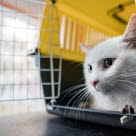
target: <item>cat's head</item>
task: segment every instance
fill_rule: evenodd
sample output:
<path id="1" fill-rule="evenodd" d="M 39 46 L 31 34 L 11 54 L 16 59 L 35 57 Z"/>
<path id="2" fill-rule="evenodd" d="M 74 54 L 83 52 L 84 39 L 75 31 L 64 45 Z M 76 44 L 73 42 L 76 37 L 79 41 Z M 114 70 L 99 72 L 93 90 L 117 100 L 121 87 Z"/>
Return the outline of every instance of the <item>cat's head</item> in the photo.
<path id="1" fill-rule="evenodd" d="M 130 20 L 127 28 L 123 36 L 111 38 L 102 42 L 97 45 L 93 47 L 82 45 L 81 44 L 82 49 L 86 54 L 86 58 L 84 64 L 84 72 L 87 86 L 89 90 L 93 93 L 102 93 L 107 95 L 111 94 L 124 93 L 128 92 L 128 94 L 132 93 L 133 91 L 136 95 L 136 15 L 133 15 Z"/>

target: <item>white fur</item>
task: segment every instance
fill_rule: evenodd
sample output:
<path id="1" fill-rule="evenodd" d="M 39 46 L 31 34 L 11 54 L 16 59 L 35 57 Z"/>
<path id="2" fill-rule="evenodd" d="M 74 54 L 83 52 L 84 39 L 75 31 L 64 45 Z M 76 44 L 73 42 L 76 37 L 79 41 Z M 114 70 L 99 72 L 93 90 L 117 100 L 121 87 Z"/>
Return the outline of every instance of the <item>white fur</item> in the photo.
<path id="1" fill-rule="evenodd" d="M 123 37 L 122 36 L 118 37 L 111 38 L 97 45 L 93 48 L 88 51 L 86 57 L 84 64 L 84 73 L 88 90 L 92 94 L 93 98 L 93 104 L 90 105 L 91 107 L 92 108 L 110 110 L 121 110 L 124 106 L 126 104 L 136 106 L 136 98 L 135 100 L 136 92 L 136 85 L 133 84 L 136 84 L 136 73 L 131 76 L 123 76 L 122 78 L 117 76 L 124 74 L 131 74 L 132 72 L 136 72 L 136 49 L 128 49 L 125 47 L 129 44 L 124 42 L 123 41 Z M 116 58 L 116 59 L 114 63 L 111 67 L 107 69 L 103 68 L 103 60 L 107 58 Z M 98 85 L 97 83 L 96 88 L 92 86 L 91 82 L 95 81 L 93 80 L 99 80 Z M 92 72 L 88 72 L 88 65 L 89 63 L 92 67 Z M 111 81 L 112 82 L 107 82 L 108 77 Z M 121 89 L 120 86 L 124 86 Z M 110 89 L 106 88 L 110 86 Z M 129 82 L 133 82 L 134 83 L 129 83 Z M 123 81 L 121 80 L 125 80 L 125 82 Z M 122 81 L 117 81 L 120 80 Z M 132 87 L 127 87 L 130 86 Z M 133 87 L 134 89 L 131 88 Z"/>

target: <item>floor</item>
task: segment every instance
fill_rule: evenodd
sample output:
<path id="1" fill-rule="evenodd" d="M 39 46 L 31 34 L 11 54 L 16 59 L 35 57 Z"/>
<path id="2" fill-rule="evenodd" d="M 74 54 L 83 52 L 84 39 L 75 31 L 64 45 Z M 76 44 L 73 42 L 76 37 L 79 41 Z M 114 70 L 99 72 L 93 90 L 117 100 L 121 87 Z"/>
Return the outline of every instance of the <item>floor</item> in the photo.
<path id="1" fill-rule="evenodd" d="M 35 113 L 31 113 L 15 115 L 5 117 L 1 117 L 0 120 L 0 136 L 65 136 L 111 136 L 134 136 L 136 135 L 136 131 L 129 130 L 116 128 L 106 127 L 108 126 L 102 126 L 94 124 L 78 121 L 74 120 L 66 119 L 56 116 L 49 114 L 45 112 L 37 112 Z"/>

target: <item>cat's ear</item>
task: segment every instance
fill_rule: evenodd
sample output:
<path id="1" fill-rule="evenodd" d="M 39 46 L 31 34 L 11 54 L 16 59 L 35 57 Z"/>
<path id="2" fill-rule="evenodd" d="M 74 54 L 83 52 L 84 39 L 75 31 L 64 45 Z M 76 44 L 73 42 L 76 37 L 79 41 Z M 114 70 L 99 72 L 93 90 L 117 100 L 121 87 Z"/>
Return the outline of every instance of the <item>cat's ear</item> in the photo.
<path id="1" fill-rule="evenodd" d="M 83 52 L 88 53 L 88 51 L 92 48 L 90 46 L 84 45 L 80 43 L 80 46 Z"/>
<path id="2" fill-rule="evenodd" d="M 123 36 L 123 41 L 126 42 L 131 42 L 135 40 L 136 40 L 136 14 L 135 14 L 133 15 L 132 15 L 130 19 L 126 30 Z"/>

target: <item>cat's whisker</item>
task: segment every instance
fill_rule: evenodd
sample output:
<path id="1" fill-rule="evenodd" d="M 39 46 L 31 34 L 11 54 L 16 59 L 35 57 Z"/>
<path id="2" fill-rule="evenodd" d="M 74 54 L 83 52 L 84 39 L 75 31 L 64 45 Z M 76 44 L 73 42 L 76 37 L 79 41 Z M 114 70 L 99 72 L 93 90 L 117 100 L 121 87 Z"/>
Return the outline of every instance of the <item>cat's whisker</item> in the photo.
<path id="1" fill-rule="evenodd" d="M 69 88 L 62 92 L 61 94 L 62 96 L 65 92 L 72 91 L 73 88 L 73 90 L 81 87 L 86 86 L 86 84 L 78 84 L 80 85 L 76 85 Z"/>
<path id="2" fill-rule="evenodd" d="M 79 89 L 73 90 L 68 92 L 64 97 L 67 97 L 65 96 L 69 97 L 79 91 L 81 89 L 77 88 Z M 85 86 L 84 88 L 86 88 Z M 64 99 L 64 98 L 63 97 L 63 99 Z M 61 99 L 61 101 L 62 101 L 62 100 Z"/>
<path id="3" fill-rule="evenodd" d="M 85 90 L 85 93 L 80 95 L 75 101 L 72 106 L 72 107 L 76 107 L 74 108 L 79 107 L 79 103 L 82 103 L 86 97 L 86 96 L 88 92 L 89 91 Z M 74 111 L 73 109 L 73 115 L 74 113 L 75 109 Z M 71 115 L 71 110 L 70 113 Z M 78 117 L 78 112 L 77 115 Z M 79 112 L 80 114 L 80 111 Z M 80 115 L 79 116 L 80 118 Z"/>
<path id="4" fill-rule="evenodd" d="M 77 99 L 79 100 L 75 103 L 75 107 L 81 108 L 79 106 L 79 104 L 83 102 L 86 97 L 87 93 L 87 91 L 83 94 L 84 95 L 79 98 L 81 99 Z M 79 118 L 80 116 L 80 110 L 79 112 Z M 78 111 L 77 113 L 77 117 L 76 118 L 78 117 Z M 74 111 L 73 109 L 73 113 L 74 115 Z"/>
<path id="5" fill-rule="evenodd" d="M 124 82 L 132 84 L 136 86 L 136 83 L 132 82 L 133 81 L 123 80 L 118 80 L 116 81 L 123 82 Z"/>
<path id="6" fill-rule="evenodd" d="M 129 91 L 127 93 L 129 96 L 123 98 L 123 96 L 121 97 L 121 99 L 118 99 L 118 102 L 114 103 L 114 109 L 116 109 L 116 107 L 119 107 L 122 104 L 122 100 L 125 101 L 125 103 L 128 103 L 130 99 L 130 97 L 132 97 L 132 93 L 134 96 L 136 95 L 134 91 L 132 91 L 129 89 Z M 125 84 L 121 84 L 120 87 L 122 87 L 123 89 L 126 89 L 126 86 L 129 87 L 128 85 Z M 118 92 L 119 90 L 114 88 L 114 89 L 112 93 L 114 92 Z M 118 97 L 119 94 L 116 93 L 114 93 L 116 97 L 117 96 Z M 133 87 L 130 87 L 132 89 L 133 88 L 133 90 L 135 90 Z M 131 92 L 130 92 L 131 91 Z"/>
<path id="7" fill-rule="evenodd" d="M 99 85 L 103 88 L 104 87 L 105 88 L 106 86 L 106 89 L 111 90 L 111 86 L 108 85 L 113 83 L 113 81 L 108 81 L 110 82 L 103 82 Z"/>
<path id="8" fill-rule="evenodd" d="M 88 92 L 87 95 L 85 104 L 83 110 L 84 108 L 85 110 L 85 106 L 89 99 L 91 94 Z M 83 119 L 84 117 L 84 110 L 83 111 Z"/>
<path id="9" fill-rule="evenodd" d="M 74 103 L 73 103 L 71 107 L 76 108 L 75 104 L 78 100 L 79 99 L 83 96 L 84 96 L 84 92 L 82 93 L 76 98 Z M 70 116 L 72 110 L 70 110 L 69 114 L 69 118 Z M 73 110 L 74 112 L 74 109 Z"/>
<path id="10" fill-rule="evenodd" d="M 77 67 L 84 64 L 82 63 L 77 64 L 74 68 L 78 68 Z"/>
<path id="11" fill-rule="evenodd" d="M 83 102 L 86 97 L 87 91 L 86 91 L 84 95 L 79 99 L 75 106 L 79 108 L 79 104 Z M 79 118 L 80 116 L 80 110 L 79 112 Z M 77 118 L 78 116 L 78 111 L 77 113 Z M 74 111 L 73 110 L 73 112 L 74 112 Z"/>
<path id="12" fill-rule="evenodd" d="M 126 86 L 131 89 L 132 89 L 132 90 L 130 90 L 129 89 L 128 94 L 129 92 L 130 91 L 131 91 L 131 94 L 132 93 L 134 93 L 132 94 L 136 96 L 136 89 L 133 87 L 126 84 L 122 84 L 124 85 L 119 85 L 123 87 Z M 126 89 L 126 88 L 125 87 L 125 89 Z M 133 90 L 135 90 L 133 91 L 132 91 Z"/>
<path id="13" fill-rule="evenodd" d="M 136 96 L 136 89 L 128 85 L 124 84 L 126 86 L 129 88 L 133 90 L 129 90 L 134 96 Z M 134 90 L 134 91 L 131 91 Z"/>
<path id="14" fill-rule="evenodd" d="M 79 90 L 81 89 L 77 90 L 66 96 L 69 97 L 78 92 L 79 91 L 81 91 Z M 87 87 L 84 87 L 84 89 L 87 89 Z"/>
<path id="15" fill-rule="evenodd" d="M 112 77 L 108 77 L 107 79 L 104 80 L 106 81 L 110 81 L 119 77 L 123 77 L 134 76 L 136 75 L 136 72 L 131 72 L 133 73 L 129 73 L 121 74 L 117 76 L 110 78 Z"/>
<path id="16" fill-rule="evenodd" d="M 77 96 L 87 88 L 84 88 L 82 89 L 71 98 L 67 104 L 64 112 L 64 115 L 65 117 L 66 109 L 75 97 Z"/>
<path id="17" fill-rule="evenodd" d="M 134 73 L 129 74 L 131 73 L 127 74 L 123 74 L 112 78 L 113 79 L 102 81 L 104 82 L 100 84 L 102 85 L 106 85 L 110 83 L 112 84 L 114 80 L 115 81 L 116 81 L 120 80 L 116 78 L 118 77 L 125 77 L 132 76 L 136 75 L 136 71 L 135 73 L 133 72 Z M 125 75 L 126 76 L 124 76 L 124 75 Z M 116 79 L 117 80 L 115 80 L 115 79 Z M 130 82 L 130 81 L 129 80 L 129 82 Z M 135 85 L 136 85 L 136 84 L 135 83 Z"/>
<path id="18" fill-rule="evenodd" d="M 75 90 L 78 91 L 77 89 L 81 88 L 82 87 L 87 86 L 85 84 L 82 84 L 74 86 L 70 88 L 69 88 L 62 93 L 61 94 L 62 96 L 65 92 L 66 94 L 62 97 L 60 102 L 62 102 L 62 101 L 67 95 L 73 91 L 75 92 Z"/>
<path id="19" fill-rule="evenodd" d="M 88 92 L 87 90 L 83 98 L 77 103 L 78 105 L 78 106 L 81 110 L 82 107 L 79 106 L 82 102 L 83 104 L 85 99 L 87 99 L 88 93 Z M 80 109 L 79 111 L 79 119 L 80 117 Z M 87 101 L 88 100 L 86 100 L 86 101 Z"/>
<path id="20" fill-rule="evenodd" d="M 117 99 L 117 100 L 116 104 L 115 102 L 113 106 L 115 110 L 116 108 L 117 110 L 117 106 L 118 108 L 122 103 L 122 99 Z M 118 92 L 118 89 L 116 88 L 114 88 L 113 92 L 112 92 L 116 98 L 117 96 L 118 98 L 118 94 L 114 92 Z M 123 100 L 126 102 L 127 102 L 128 98 L 127 100 Z M 125 99 L 126 99 L 126 97 L 122 98 Z M 123 88 L 125 87 L 123 86 L 122 86 Z M 122 95 L 122 97 L 123 97 L 123 96 Z M 122 106 L 122 108 L 123 108 L 123 107 Z"/>
<path id="21" fill-rule="evenodd" d="M 118 97 L 116 96 L 118 96 L 117 91 L 118 93 L 118 89 L 116 88 L 113 89 L 115 90 L 110 89 L 109 91 L 111 92 L 112 96 Z"/>
<path id="22" fill-rule="evenodd" d="M 74 94 L 80 90 L 74 90 L 73 91 L 69 91 L 61 98 L 60 102 L 61 102 L 65 99 L 63 98 L 66 98 Z"/>
<path id="23" fill-rule="evenodd" d="M 85 90 L 84 92 L 80 94 L 73 104 L 72 107 L 76 106 L 76 102 L 81 98 L 83 97 L 81 96 L 84 96 L 86 92 Z M 71 115 L 71 110 L 70 113 Z M 85 87 L 84 89 L 86 89 Z"/>
<path id="24" fill-rule="evenodd" d="M 76 107 L 74 108 L 79 107 L 77 105 L 78 101 L 80 101 L 80 99 L 82 99 L 85 94 L 84 92 L 83 94 L 78 97 L 78 99 L 77 98 L 72 106 L 72 107 Z M 76 110 L 73 110 L 73 114 L 74 116 L 74 111 Z"/>
<path id="25" fill-rule="evenodd" d="M 129 87 L 130 89 L 128 89 L 129 91 L 126 92 L 129 93 L 129 91 L 131 91 L 132 94 L 136 96 L 136 89 L 133 87 L 126 84 L 120 84 L 120 87 L 123 87 L 126 86 Z M 124 80 L 124 81 L 120 80 L 120 82 L 124 82 L 124 81 L 128 83 L 131 83 L 132 84 L 132 82 L 129 81 L 126 81 Z M 136 85 L 134 82 L 133 85 Z M 126 90 L 126 87 L 124 89 Z M 132 91 L 133 89 L 134 91 Z M 115 88 L 114 89 L 115 90 Z M 130 90 L 130 89 L 132 89 Z M 117 80 L 118 81 L 118 80 Z"/>
<path id="26" fill-rule="evenodd" d="M 74 105 L 78 107 L 80 105 L 78 105 L 82 99 L 82 96 L 79 100 L 78 98 L 78 101 L 74 102 Z M 87 91 L 85 89 L 84 93 L 83 98 L 85 94 L 86 96 Z"/>

